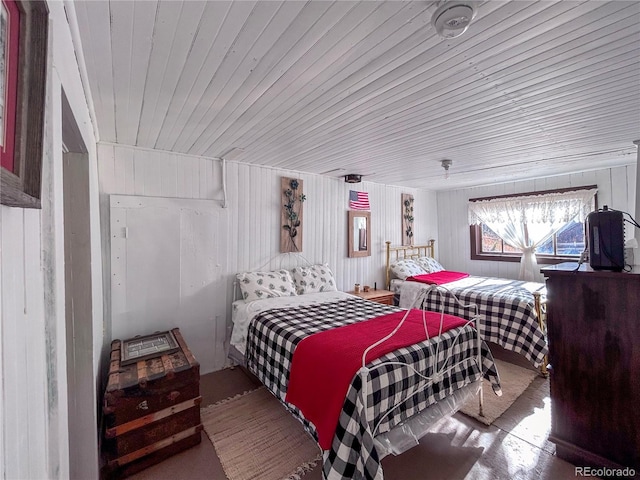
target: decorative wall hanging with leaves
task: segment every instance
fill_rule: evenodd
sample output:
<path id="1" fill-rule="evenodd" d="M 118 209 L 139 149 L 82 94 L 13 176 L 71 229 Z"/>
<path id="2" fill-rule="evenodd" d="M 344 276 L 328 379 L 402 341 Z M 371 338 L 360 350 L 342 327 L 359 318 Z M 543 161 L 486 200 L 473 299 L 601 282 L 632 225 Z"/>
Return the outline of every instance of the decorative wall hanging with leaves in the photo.
<path id="1" fill-rule="evenodd" d="M 306 198 L 303 192 L 303 181 L 299 179 L 281 177 L 281 195 L 282 203 L 280 253 L 297 252 L 302 252 L 303 204 Z"/>
<path id="2" fill-rule="evenodd" d="M 414 197 L 410 194 L 401 194 L 402 208 L 402 245 L 405 246 L 414 244 L 414 232 L 413 228 L 414 220 Z"/>

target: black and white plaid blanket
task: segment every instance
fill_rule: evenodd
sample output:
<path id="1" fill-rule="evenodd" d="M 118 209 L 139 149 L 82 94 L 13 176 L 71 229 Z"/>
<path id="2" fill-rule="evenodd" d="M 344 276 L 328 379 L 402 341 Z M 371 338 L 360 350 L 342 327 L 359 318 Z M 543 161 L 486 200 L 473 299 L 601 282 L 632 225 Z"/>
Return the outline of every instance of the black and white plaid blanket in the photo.
<path id="1" fill-rule="evenodd" d="M 477 304 L 480 317 L 479 329 L 483 339 L 497 344 L 506 349 L 525 356 L 536 368 L 540 366 L 548 352 L 547 341 L 538 321 L 532 291 L 538 291 L 545 295 L 544 284 L 514 280 L 471 276 L 470 278 L 442 285 L 452 293 L 444 292 L 444 301 L 435 290 L 428 293 L 422 308 L 414 307 L 440 311 L 444 304 L 444 312 L 464 318 L 470 319 L 470 310 L 464 310 L 451 294 L 455 295 L 463 304 Z M 400 287 L 400 306 L 409 308 L 421 289 L 428 288 L 429 285 L 405 280 Z"/>
<path id="2" fill-rule="evenodd" d="M 380 459 L 373 442 L 373 435 L 386 432 L 413 415 L 483 376 L 491 381 L 494 391 L 500 392 L 499 380 L 491 354 L 482 341 L 482 366 L 477 363 L 477 335 L 474 328 L 468 325 L 446 332 L 438 337 L 391 352 L 371 362 L 354 377 L 345 398 L 331 449 L 323 452 L 323 477 L 330 480 L 343 478 L 366 479 L 382 478 Z M 285 402 L 291 363 L 296 345 L 308 335 L 394 312 L 400 309 L 356 298 L 309 306 L 269 310 L 258 315 L 249 326 L 246 356 L 247 366 L 282 403 L 301 421 L 308 432 L 318 441 L 315 428 L 296 407 Z M 441 371 L 441 377 L 430 383 L 412 372 L 406 365 L 413 367 L 427 377 Z M 405 365 L 386 365 L 379 369 L 374 367 L 387 361 L 399 361 Z M 385 416 L 388 410 L 403 401 L 403 405 Z"/>

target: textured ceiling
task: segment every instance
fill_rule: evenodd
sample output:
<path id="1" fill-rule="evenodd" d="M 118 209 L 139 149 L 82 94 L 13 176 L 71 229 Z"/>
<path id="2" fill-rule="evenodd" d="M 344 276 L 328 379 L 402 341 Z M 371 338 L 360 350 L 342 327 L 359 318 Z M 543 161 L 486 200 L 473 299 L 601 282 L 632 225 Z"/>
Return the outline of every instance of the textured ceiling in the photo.
<path id="1" fill-rule="evenodd" d="M 636 163 L 636 149 L 632 142 L 640 138 L 640 1 L 476 1 L 477 17 L 463 36 L 446 40 L 437 36 L 430 22 L 436 2 L 366 1 L 256 1 L 95 1 L 74 2 L 100 140 L 209 157 L 219 157 L 235 147 L 245 149 L 236 161 L 331 175 L 362 173 L 368 181 L 428 189 L 449 189 Z M 447 180 L 439 163 L 444 158 L 454 161 Z"/>

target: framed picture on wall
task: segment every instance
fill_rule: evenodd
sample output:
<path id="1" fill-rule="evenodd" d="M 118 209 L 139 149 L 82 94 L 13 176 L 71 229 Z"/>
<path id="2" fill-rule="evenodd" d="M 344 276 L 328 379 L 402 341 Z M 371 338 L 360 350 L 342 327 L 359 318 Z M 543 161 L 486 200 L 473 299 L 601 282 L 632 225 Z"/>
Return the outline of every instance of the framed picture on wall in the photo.
<path id="1" fill-rule="evenodd" d="M 44 119 L 46 89 L 48 38 L 48 10 L 46 2 L 42 0 L 0 0 L 0 203 L 11 206 L 31 208 L 40 208 L 42 159 L 43 155 Z"/>

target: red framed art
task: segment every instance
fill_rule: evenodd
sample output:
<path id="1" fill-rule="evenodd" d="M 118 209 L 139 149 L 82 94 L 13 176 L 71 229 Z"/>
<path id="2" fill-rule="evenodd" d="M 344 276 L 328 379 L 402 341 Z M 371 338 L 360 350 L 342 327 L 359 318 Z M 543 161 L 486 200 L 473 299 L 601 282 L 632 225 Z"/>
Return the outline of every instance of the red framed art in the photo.
<path id="1" fill-rule="evenodd" d="M 0 203 L 11 206 L 34 208 L 40 208 L 42 158 L 43 152 L 44 118 L 46 89 L 48 30 L 48 10 L 45 0 L 0 0 Z"/>

